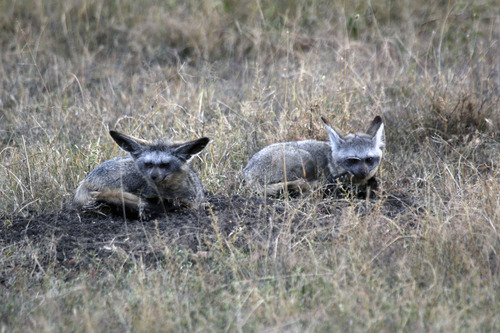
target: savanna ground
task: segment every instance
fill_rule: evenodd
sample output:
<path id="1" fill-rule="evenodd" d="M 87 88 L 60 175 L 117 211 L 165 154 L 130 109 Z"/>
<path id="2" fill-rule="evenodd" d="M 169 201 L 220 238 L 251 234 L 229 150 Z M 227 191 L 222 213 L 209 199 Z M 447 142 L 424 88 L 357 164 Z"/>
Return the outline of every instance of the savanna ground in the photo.
<path id="1" fill-rule="evenodd" d="M 492 332 L 500 330 L 500 71 L 500 6 L 496 0 L 458 1 L 324 1 L 320 0 L 236 1 L 48 1 L 0 1 L 0 296 L 0 332 L 52 331 L 386 331 Z M 165 136 L 182 141 L 208 135 L 213 140 L 194 162 L 207 192 L 207 205 L 199 210 L 177 210 L 151 220 L 73 211 L 69 205 L 74 189 L 90 170 L 107 159 L 122 154 L 107 133 L 110 128 L 149 139 Z M 327 139 L 319 117 L 323 116 L 345 131 L 361 129 L 378 113 L 385 119 L 387 144 L 385 158 L 379 175 L 381 195 L 371 200 L 329 198 L 313 193 L 300 198 L 264 199 L 252 193 L 241 181 L 240 171 L 252 154 L 271 142 L 308 138 Z"/>

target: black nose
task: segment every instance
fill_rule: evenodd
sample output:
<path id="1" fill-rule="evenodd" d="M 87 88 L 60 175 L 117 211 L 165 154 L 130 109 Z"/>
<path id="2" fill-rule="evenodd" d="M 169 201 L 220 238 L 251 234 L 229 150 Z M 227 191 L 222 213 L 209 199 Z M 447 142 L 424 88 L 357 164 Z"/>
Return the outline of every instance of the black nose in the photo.
<path id="1" fill-rule="evenodd" d="M 367 177 L 366 176 L 369 174 L 362 172 L 364 173 L 358 173 L 360 172 L 356 173 L 355 172 L 354 176 L 359 179 L 363 179 Z"/>
<path id="2" fill-rule="evenodd" d="M 359 169 L 355 170 L 354 175 L 356 178 L 363 179 L 367 177 L 369 173 L 369 169 L 365 164 L 358 168 Z"/>
<path id="3" fill-rule="evenodd" d="M 155 170 L 155 169 L 151 171 L 149 176 L 150 176 L 151 181 L 155 182 L 155 183 L 161 180 L 160 178 L 160 174 L 159 174 L 158 170 Z"/>

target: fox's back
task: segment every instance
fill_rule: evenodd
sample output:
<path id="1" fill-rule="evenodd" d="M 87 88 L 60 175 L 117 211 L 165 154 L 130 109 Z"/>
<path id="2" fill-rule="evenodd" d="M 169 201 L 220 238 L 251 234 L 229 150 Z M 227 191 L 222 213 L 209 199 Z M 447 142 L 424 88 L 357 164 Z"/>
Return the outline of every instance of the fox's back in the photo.
<path id="1" fill-rule="evenodd" d="M 128 192 L 140 193 L 147 187 L 147 183 L 142 174 L 137 169 L 133 158 L 127 155 L 113 158 L 102 163 L 89 173 L 85 179 L 87 188 L 91 191 L 100 191 L 106 189 L 122 189 Z"/>
<path id="2" fill-rule="evenodd" d="M 258 184 L 262 185 L 283 182 L 285 178 L 288 181 L 293 181 L 301 178 L 312 181 L 318 178 L 323 174 L 327 173 L 330 162 L 330 148 L 328 142 L 313 140 L 304 140 L 302 141 L 295 141 L 278 143 L 272 144 L 264 148 L 255 154 L 249 161 L 243 172 L 246 181 L 252 184 Z"/>

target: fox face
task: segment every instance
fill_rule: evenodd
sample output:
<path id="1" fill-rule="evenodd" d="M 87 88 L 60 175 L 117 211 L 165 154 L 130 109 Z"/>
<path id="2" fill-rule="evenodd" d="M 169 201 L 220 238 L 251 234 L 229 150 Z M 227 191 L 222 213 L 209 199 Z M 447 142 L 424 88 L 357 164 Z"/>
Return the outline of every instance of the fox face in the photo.
<path id="1" fill-rule="evenodd" d="M 187 163 L 191 157 L 205 148 L 209 141 L 209 138 L 202 138 L 177 145 L 166 145 L 161 143 L 155 144 L 148 144 L 129 136 L 114 131 L 110 131 L 110 135 L 121 148 L 129 153 L 134 160 L 137 169 L 150 184 L 159 186 L 165 183 L 171 183 L 177 176 L 186 173 Z"/>
<path id="2" fill-rule="evenodd" d="M 180 159 L 177 156 L 156 151 L 152 151 L 145 154 L 141 154 L 136 158 L 135 163 L 137 168 L 146 179 L 150 183 L 158 185 L 170 179 L 174 175 L 182 171 L 185 163 Z"/>
<path id="3" fill-rule="evenodd" d="M 347 172 L 354 183 L 363 183 L 375 176 L 381 161 L 385 144 L 384 125 L 381 117 L 377 116 L 371 123 L 365 133 L 360 133 L 344 135 L 341 131 L 334 127 L 329 125 L 325 119 L 323 119 L 324 123 L 329 135 L 332 158 L 333 163 Z"/>
<path id="4" fill-rule="evenodd" d="M 380 159 L 379 157 L 365 157 L 367 158 L 348 157 L 339 163 L 340 166 L 346 170 L 357 179 L 368 179 L 374 176 L 377 170 Z"/>

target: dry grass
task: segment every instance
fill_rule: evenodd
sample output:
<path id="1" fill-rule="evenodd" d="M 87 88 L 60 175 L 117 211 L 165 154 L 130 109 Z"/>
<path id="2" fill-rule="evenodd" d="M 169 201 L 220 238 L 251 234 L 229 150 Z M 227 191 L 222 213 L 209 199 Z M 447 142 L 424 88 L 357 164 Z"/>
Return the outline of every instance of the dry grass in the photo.
<path id="1" fill-rule="evenodd" d="M 1 213 L 5 224 L 14 216 L 32 216 L 61 209 L 85 174 L 99 163 L 119 153 L 107 133 L 110 127 L 147 138 L 166 136 L 184 140 L 206 135 L 213 140 L 198 164 L 206 189 L 219 195 L 248 194 L 239 181 L 239 172 L 253 152 L 274 141 L 327 137 L 318 117 L 324 116 L 345 130 L 360 128 L 377 113 L 386 120 L 387 156 L 380 175 L 384 192 L 409 199 L 411 205 L 400 212 L 387 211 L 388 197 L 370 202 L 329 202 L 338 230 L 324 229 L 316 220 L 317 202 L 311 198 L 284 203 L 286 218 L 318 225 L 300 237 L 286 232 L 271 243 L 249 241 L 245 251 L 227 238 L 215 241 L 207 258 L 171 248 L 166 240 L 154 241 L 166 254 L 154 269 L 121 254 L 114 264 L 99 261 L 70 280 L 61 272 L 38 268 L 36 259 L 41 250 L 36 244 L 18 249 L 15 244 L 0 243 L 0 331 L 376 331 L 500 331 L 500 277 L 500 133 L 500 7 L 494 0 L 425 2 L 411 1 L 353 1 L 338 4 L 320 0 L 280 1 L 177 1 L 51 1 L 21 0 L 0 4 L 0 177 Z M 33 262 L 33 270 L 23 272 L 18 263 Z"/>

